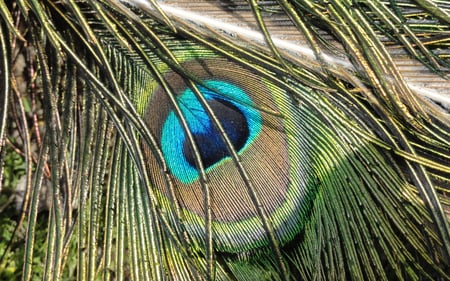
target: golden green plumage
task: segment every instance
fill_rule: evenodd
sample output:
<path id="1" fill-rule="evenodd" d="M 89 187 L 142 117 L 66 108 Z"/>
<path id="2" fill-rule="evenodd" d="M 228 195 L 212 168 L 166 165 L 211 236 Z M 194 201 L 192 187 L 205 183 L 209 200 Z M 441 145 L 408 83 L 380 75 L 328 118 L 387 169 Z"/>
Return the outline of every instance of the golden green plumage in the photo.
<path id="1" fill-rule="evenodd" d="M 88 1 L 45 2 L 32 0 L 0 4 L 2 76 L 0 140 L 9 135 L 7 120 L 15 87 L 11 69 L 18 46 L 31 46 L 36 55 L 37 86 L 42 93 L 43 133 L 37 164 L 31 169 L 32 150 L 25 149 L 28 169 L 30 203 L 25 206 L 27 231 L 22 278 L 28 280 L 37 272 L 34 260 L 36 218 L 38 201 L 44 169 L 49 168 L 52 191 L 43 279 L 67 279 L 75 266 L 77 279 L 188 280 L 448 280 L 450 265 L 449 200 L 450 117 L 445 104 L 450 86 L 448 79 L 450 25 L 449 6 L 445 2 L 424 0 L 390 2 L 368 1 L 255 1 L 226 3 L 212 1 L 148 3 L 144 2 Z M 25 147 L 36 139 L 25 135 Z M 70 264 L 75 254 L 77 265 Z"/>

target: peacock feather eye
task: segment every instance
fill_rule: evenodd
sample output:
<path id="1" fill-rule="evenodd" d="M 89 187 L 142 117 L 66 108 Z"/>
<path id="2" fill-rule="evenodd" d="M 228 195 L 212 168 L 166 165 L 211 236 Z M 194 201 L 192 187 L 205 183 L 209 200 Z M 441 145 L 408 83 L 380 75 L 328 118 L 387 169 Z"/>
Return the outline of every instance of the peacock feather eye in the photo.
<path id="1" fill-rule="evenodd" d="M 254 187 L 255 192 L 273 227 L 277 239 L 283 244 L 293 239 L 303 227 L 307 211 L 313 198 L 314 180 L 309 178 L 311 166 L 306 161 L 293 161 L 307 153 L 309 144 L 297 135 L 302 132 L 299 127 L 301 117 L 298 108 L 294 106 L 287 93 L 249 70 L 233 62 L 216 57 L 198 58 L 194 57 L 183 62 L 182 67 L 196 78 L 196 86 L 214 113 L 214 117 L 220 122 Z M 176 101 L 195 141 L 208 180 L 211 202 L 213 238 L 216 250 L 226 252 L 240 252 L 269 246 L 267 234 L 247 186 L 229 152 L 220 133 L 191 88 L 187 86 L 184 78 L 169 69 L 164 74 L 175 96 Z M 192 143 L 188 140 L 181 122 L 170 102 L 168 93 L 159 85 L 152 89 L 144 116 L 148 126 L 158 140 L 175 192 L 171 192 L 164 174 L 160 169 L 161 165 L 148 149 L 144 148 L 148 167 L 159 200 L 167 210 L 174 210 L 173 201 L 176 200 L 181 209 L 183 223 L 191 237 L 201 245 L 205 235 L 205 211 L 203 190 Z M 177 219 L 171 217 L 175 226 Z M 282 116 L 291 116 L 287 120 Z"/>

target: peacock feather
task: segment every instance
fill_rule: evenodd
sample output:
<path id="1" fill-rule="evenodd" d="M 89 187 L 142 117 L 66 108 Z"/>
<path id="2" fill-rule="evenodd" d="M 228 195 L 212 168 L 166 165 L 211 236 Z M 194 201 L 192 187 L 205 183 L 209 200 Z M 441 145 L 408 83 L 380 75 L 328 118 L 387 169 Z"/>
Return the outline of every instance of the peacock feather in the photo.
<path id="1" fill-rule="evenodd" d="M 25 229 L 22 279 L 66 280 L 75 277 L 79 280 L 450 280 L 450 117 L 449 112 L 450 4 L 441 0 L 355 1 L 346 0 L 260 1 L 157 1 L 77 0 L 57 1 L 19 0 L 0 2 L 0 106 L 0 164 L 4 161 L 7 147 L 21 146 L 26 165 L 26 193 L 17 227 Z M 31 94 L 43 113 L 33 115 L 41 126 L 30 124 L 22 101 Z M 17 60 L 26 53 L 25 88 L 18 84 Z M 15 145 L 12 139 L 12 111 L 16 112 L 22 143 Z M 48 212 L 38 211 L 44 188 L 50 188 Z M 45 242 L 36 238 L 40 218 L 47 220 Z M 45 256 L 37 256 L 38 243 L 46 245 Z"/>

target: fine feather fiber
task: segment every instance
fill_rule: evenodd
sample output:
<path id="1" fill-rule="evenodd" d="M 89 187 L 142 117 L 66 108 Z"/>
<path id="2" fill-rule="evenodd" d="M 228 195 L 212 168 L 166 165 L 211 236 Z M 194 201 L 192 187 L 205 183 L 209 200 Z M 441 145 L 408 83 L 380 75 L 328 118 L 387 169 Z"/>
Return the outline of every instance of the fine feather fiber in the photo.
<path id="1" fill-rule="evenodd" d="M 450 112 L 450 4 L 440 0 L 359 1 L 341 0 L 211 1 L 193 0 L 17 1 L 0 1 L 0 163 L 6 167 L 10 148 L 20 151 L 26 164 L 25 183 L 22 211 L 17 220 L 18 235 L 10 241 L 24 243 L 21 280 L 450 280 Z M 37 100 L 31 111 L 40 113 L 28 118 L 23 100 Z M 22 76 L 17 70 L 19 57 L 27 57 Z M 10 263 L 8 252 L 6 248 L 0 267 Z M 21 142 L 13 141 L 18 130 Z M 42 200 L 48 201 L 42 212 Z"/>

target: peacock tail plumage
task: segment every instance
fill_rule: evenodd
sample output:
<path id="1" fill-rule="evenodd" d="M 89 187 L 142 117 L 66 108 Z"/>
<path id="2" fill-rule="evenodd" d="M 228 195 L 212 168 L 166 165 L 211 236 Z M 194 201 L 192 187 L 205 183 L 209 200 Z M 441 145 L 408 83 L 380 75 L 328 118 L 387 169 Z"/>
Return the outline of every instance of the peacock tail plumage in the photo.
<path id="1" fill-rule="evenodd" d="M 17 111 L 26 168 L 26 192 L 19 223 L 25 230 L 22 279 L 66 280 L 73 275 L 79 280 L 450 280 L 450 117 L 449 113 L 450 5 L 442 0 L 354 1 L 347 0 L 259 1 L 158 1 L 76 0 L 58 1 L 19 0 L 0 2 L 0 150 L 0 163 L 4 161 L 6 148 L 11 145 L 11 112 Z M 33 94 L 40 103 L 39 136 L 23 111 L 22 96 Z M 15 67 L 21 54 L 26 54 L 26 89 L 21 89 Z M 47 240 L 36 241 L 37 219 L 47 216 Z M 50 190 L 49 212 L 39 212 L 40 193 L 47 185 Z M 36 261 L 36 243 L 46 244 L 45 254 Z"/>

